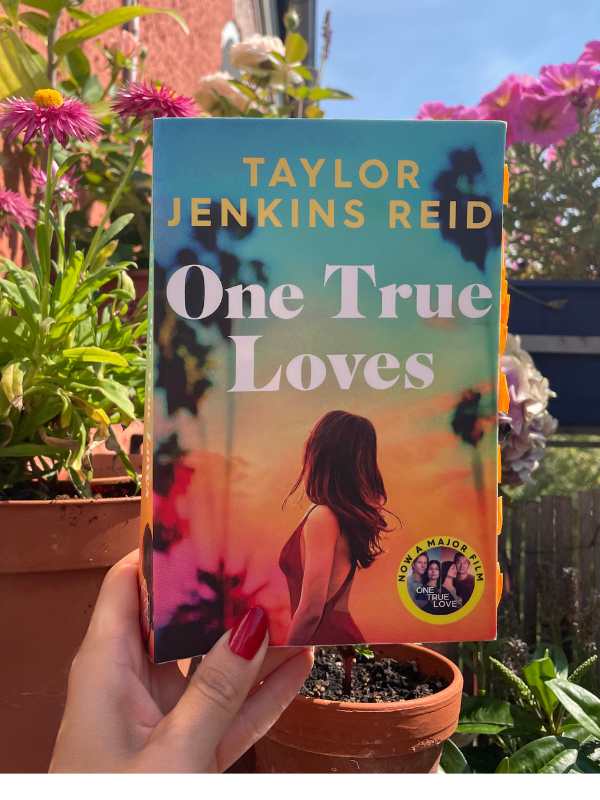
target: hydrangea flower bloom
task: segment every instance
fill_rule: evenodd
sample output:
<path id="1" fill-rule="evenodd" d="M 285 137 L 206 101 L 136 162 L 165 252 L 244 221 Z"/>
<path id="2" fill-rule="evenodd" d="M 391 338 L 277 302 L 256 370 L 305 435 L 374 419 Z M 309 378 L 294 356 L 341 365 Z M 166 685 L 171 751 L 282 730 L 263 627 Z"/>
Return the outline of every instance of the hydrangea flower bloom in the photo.
<path id="1" fill-rule="evenodd" d="M 192 117 L 198 115 L 193 99 L 183 95 L 178 95 L 171 89 L 165 86 L 153 86 L 147 83 L 131 83 L 119 90 L 113 102 L 112 107 L 117 114 L 124 116 L 132 116 L 140 120 L 148 121 L 154 118 L 173 117 Z"/>
<path id="2" fill-rule="evenodd" d="M 34 136 L 39 135 L 46 147 L 55 140 L 65 147 L 71 137 L 80 140 L 95 138 L 100 132 L 100 126 L 93 118 L 85 105 L 75 98 L 65 98 L 55 89 L 41 89 L 34 93 L 33 99 L 29 100 L 19 97 L 11 98 L 0 105 L 0 130 L 4 131 L 9 141 L 20 134 L 24 133 L 24 144 L 28 143 Z"/>
<path id="3" fill-rule="evenodd" d="M 544 455 L 547 439 L 557 429 L 557 422 L 547 410 L 549 400 L 556 395 L 550 389 L 548 382 L 536 368 L 530 355 L 521 347 L 520 338 L 509 334 L 506 349 L 501 361 L 501 367 L 507 379 L 509 389 L 510 403 L 508 415 L 501 414 L 499 418 L 502 453 L 503 482 L 512 486 L 531 481 L 531 475 L 537 468 Z"/>
<path id="4" fill-rule="evenodd" d="M 13 221 L 23 228 L 31 228 L 35 225 L 36 219 L 36 212 L 23 196 L 16 192 L 5 189 L 0 189 L 0 232 L 5 234 L 10 228 L 9 221 Z"/>

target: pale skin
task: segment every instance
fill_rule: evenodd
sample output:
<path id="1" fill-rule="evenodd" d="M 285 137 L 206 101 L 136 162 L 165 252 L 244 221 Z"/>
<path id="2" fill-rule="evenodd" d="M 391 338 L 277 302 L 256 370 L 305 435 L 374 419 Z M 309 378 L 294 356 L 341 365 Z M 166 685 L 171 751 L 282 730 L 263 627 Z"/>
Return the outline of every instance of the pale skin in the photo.
<path id="1" fill-rule="evenodd" d="M 447 574 L 442 585 L 444 589 L 450 592 L 455 599 L 457 599 L 454 581 L 457 577 L 457 567 L 455 563 L 454 563 L 449 566 Z"/>
<path id="2" fill-rule="evenodd" d="M 317 506 L 309 515 L 302 532 L 303 568 L 303 580 L 300 601 L 292 620 L 288 633 L 287 645 L 303 644 L 312 640 L 320 622 L 326 602 L 339 589 L 351 568 L 350 548 L 341 531 L 335 514 L 326 506 Z M 345 592 L 337 607 L 341 610 L 347 610 L 347 595 Z"/>
<path id="3" fill-rule="evenodd" d="M 437 564 L 433 563 L 429 565 L 427 572 L 427 587 L 435 587 L 438 581 L 440 573 L 439 568 Z"/>
<path id="4" fill-rule="evenodd" d="M 468 559 L 464 556 L 460 556 L 455 559 L 455 563 L 457 572 L 457 576 L 458 580 L 464 580 L 468 576 L 470 564 Z"/>
<path id="5" fill-rule="evenodd" d="M 251 661 L 233 653 L 228 644 L 229 633 L 224 634 L 205 657 L 188 681 L 175 663 L 152 665 L 146 656 L 140 632 L 137 580 L 137 552 L 133 552 L 111 569 L 104 582 L 85 638 L 71 668 L 66 707 L 50 766 L 50 772 L 220 772 L 228 768 L 255 742 L 264 735 L 296 695 L 312 666 L 312 651 L 308 648 L 280 648 L 268 651 L 268 634 Z"/>
<path id="6" fill-rule="evenodd" d="M 428 563 L 428 559 L 426 555 L 420 555 L 415 560 L 413 564 L 413 570 L 416 575 L 421 580 L 425 574 L 427 570 Z"/>

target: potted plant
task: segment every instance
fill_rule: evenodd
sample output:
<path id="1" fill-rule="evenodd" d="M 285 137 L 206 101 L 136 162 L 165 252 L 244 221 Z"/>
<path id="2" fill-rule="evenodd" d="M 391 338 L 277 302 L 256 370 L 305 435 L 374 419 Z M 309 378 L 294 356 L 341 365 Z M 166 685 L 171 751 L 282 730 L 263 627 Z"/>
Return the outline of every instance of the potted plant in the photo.
<path id="1" fill-rule="evenodd" d="M 155 116 L 173 116 L 194 111 L 190 100 L 175 96 L 165 87 L 131 84 L 113 99 L 123 124 L 145 132 L 134 143 L 129 162 L 88 245 L 81 247 L 67 224 L 72 210 L 70 188 L 63 183 L 86 159 L 85 149 L 73 145 L 100 135 L 101 127 L 85 104 L 54 89 L 37 90 L 32 100 L 13 98 L 0 108 L 0 128 L 9 140 L 21 135 L 44 155 L 45 170 L 39 170 L 43 191 L 37 214 L 25 199 L 13 192 L 0 192 L 1 222 L 21 234 L 26 256 L 22 267 L 3 257 L 0 266 L 0 438 L 0 588 L 3 612 L 0 633 L 7 654 L 0 700 L 4 708 L 3 720 L 10 731 L 0 757 L 0 769 L 11 771 L 45 770 L 62 710 L 69 664 L 83 635 L 101 582 L 108 567 L 138 544 L 139 501 L 136 471 L 121 443 L 117 428 L 143 416 L 145 370 L 146 298 L 136 303 L 135 289 L 127 270 L 133 263 L 118 256 L 118 238 L 132 220 L 131 213 L 112 218 L 131 176 L 151 142 L 150 120 Z M 93 480 L 94 453 L 101 446 L 118 454 L 126 475 Z"/>
<path id="2" fill-rule="evenodd" d="M 368 650 L 359 647 L 354 670 L 362 670 L 362 675 L 355 674 L 352 685 L 347 680 L 353 653 L 335 659 L 330 649 L 322 648 L 317 652 L 317 670 L 313 669 L 312 694 L 335 690 L 336 672 L 346 673 L 346 682 L 338 696 L 358 698 L 354 700 L 324 699 L 306 696 L 308 683 L 268 733 L 255 747 L 258 772 L 290 772 L 327 773 L 386 772 L 403 773 L 436 772 L 444 743 L 452 735 L 458 722 L 463 682 L 461 673 L 455 664 L 436 652 L 418 645 L 391 645 Z"/>

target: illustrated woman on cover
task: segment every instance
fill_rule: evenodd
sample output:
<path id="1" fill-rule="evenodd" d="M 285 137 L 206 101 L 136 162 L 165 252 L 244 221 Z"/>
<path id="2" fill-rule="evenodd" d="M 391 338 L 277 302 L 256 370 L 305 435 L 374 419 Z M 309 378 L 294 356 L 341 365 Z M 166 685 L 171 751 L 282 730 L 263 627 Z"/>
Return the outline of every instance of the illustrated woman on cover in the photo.
<path id="1" fill-rule="evenodd" d="M 368 419 L 342 411 L 332 411 L 323 416 L 315 425 L 306 442 L 302 469 L 286 500 L 302 486 L 313 506 L 302 519 L 281 551 L 279 565 L 288 581 L 292 618 L 286 641 L 287 645 L 360 643 L 366 640 L 350 615 L 348 604 L 354 576 L 358 568 L 368 568 L 382 552 L 381 534 L 389 530 L 384 516 L 387 497 L 382 477 L 377 464 L 377 442 L 375 429 Z"/>

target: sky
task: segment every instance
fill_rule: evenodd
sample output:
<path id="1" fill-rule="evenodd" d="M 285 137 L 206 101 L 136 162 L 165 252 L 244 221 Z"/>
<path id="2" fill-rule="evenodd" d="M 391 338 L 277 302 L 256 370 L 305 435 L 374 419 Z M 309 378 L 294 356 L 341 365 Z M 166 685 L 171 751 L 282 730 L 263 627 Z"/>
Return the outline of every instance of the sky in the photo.
<path id="1" fill-rule="evenodd" d="M 329 118 L 413 118 L 422 102 L 439 100 L 449 104 L 474 104 L 511 72 L 537 74 L 541 66 L 575 60 L 588 40 L 600 38 L 600 4 L 593 0 L 386 0 L 317 0 L 318 25 L 327 9 L 332 11 L 333 39 L 329 59 L 324 70 L 322 85 L 345 90 L 354 96 L 354 100 L 327 103 L 324 107 Z"/>

